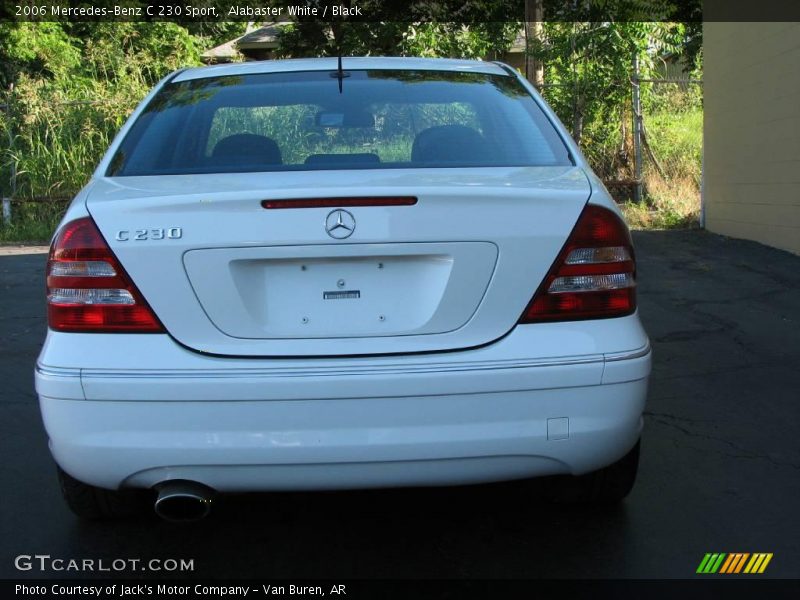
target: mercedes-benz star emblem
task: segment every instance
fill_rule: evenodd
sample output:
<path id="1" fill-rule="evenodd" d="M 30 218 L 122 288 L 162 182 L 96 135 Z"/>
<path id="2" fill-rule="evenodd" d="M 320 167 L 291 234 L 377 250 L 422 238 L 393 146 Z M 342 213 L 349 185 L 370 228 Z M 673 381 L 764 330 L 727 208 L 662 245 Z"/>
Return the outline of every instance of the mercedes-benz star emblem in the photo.
<path id="1" fill-rule="evenodd" d="M 355 219 L 351 213 L 342 209 L 337 209 L 332 211 L 326 216 L 325 229 L 329 236 L 336 239 L 344 239 L 349 237 L 354 232 L 356 225 Z"/>

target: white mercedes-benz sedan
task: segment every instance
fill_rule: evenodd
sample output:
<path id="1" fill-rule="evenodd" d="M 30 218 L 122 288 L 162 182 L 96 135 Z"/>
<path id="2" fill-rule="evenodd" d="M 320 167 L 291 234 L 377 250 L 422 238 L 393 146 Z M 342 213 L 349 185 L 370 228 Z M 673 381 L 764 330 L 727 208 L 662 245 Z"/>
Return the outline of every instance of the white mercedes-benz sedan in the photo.
<path id="1" fill-rule="evenodd" d="M 128 119 L 85 188 L 74 199 L 53 239 L 46 274 L 49 330 L 34 373 L 41 411 L 67 504 L 82 518 L 125 515 L 147 497 L 165 519 L 190 519 L 205 515 L 215 492 L 309 490 L 452 485 L 543 477 L 548 498 L 608 502 L 625 498 L 635 481 L 651 354 L 636 308 L 635 258 L 629 232 L 611 198 L 559 121 L 532 86 L 505 64 L 476 61 L 388 58 L 323 58 L 247 63 L 181 70 L 163 79 Z"/>

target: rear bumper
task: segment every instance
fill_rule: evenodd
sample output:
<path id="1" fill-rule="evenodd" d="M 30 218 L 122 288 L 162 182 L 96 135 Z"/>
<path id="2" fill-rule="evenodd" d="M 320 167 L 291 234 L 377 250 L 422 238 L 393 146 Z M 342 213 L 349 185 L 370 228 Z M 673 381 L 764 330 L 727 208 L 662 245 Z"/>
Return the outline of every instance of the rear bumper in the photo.
<path id="1" fill-rule="evenodd" d="M 610 464 L 629 451 L 640 435 L 651 355 L 645 337 L 641 346 L 625 352 L 552 358 L 502 358 L 502 352 L 527 343 L 525 326 L 493 346 L 507 345 L 505 350 L 493 348 L 443 355 L 289 363 L 274 360 L 221 365 L 219 360 L 195 355 L 199 365 L 208 360 L 205 369 L 73 369 L 45 365 L 47 346 L 36 372 L 37 390 L 52 452 L 58 464 L 77 479 L 105 488 L 148 487 L 169 479 L 191 479 L 221 491 L 290 490 L 475 483 L 562 473 L 582 474 Z M 130 336 L 149 338 L 148 344 L 175 343 L 165 336 Z"/>

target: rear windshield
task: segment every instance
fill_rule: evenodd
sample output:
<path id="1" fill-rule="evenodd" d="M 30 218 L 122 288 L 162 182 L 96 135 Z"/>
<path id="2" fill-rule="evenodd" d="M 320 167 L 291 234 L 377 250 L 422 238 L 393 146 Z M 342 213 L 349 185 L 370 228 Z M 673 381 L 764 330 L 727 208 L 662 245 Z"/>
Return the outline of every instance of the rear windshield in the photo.
<path id="1" fill-rule="evenodd" d="M 572 164 L 567 149 L 537 103 L 513 76 L 461 72 L 361 70 L 345 72 L 341 79 L 335 71 L 259 74 L 198 79 L 166 85 L 151 101 L 130 130 L 110 163 L 107 176 L 119 176 L 336 169 L 517 166 L 556 166 Z"/>

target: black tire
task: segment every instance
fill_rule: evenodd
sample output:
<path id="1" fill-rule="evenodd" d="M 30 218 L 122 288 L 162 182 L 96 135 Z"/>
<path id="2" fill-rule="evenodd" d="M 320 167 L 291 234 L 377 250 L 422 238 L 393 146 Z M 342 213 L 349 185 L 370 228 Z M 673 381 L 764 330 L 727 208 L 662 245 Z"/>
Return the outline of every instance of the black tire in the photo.
<path id="1" fill-rule="evenodd" d="M 548 500 L 559 503 L 579 504 L 583 503 L 610 504 L 621 502 L 631 491 L 636 479 L 638 468 L 640 449 L 640 440 L 636 445 L 621 459 L 605 468 L 579 476 L 562 476 L 549 479 L 545 485 L 545 494 Z"/>
<path id="2" fill-rule="evenodd" d="M 57 466 L 58 477 L 63 498 L 72 512 L 81 519 L 94 520 L 105 520 L 127 518 L 144 514 L 146 506 L 145 499 L 141 492 L 133 490 L 117 491 L 104 489 L 86 484 L 74 478 Z"/>

